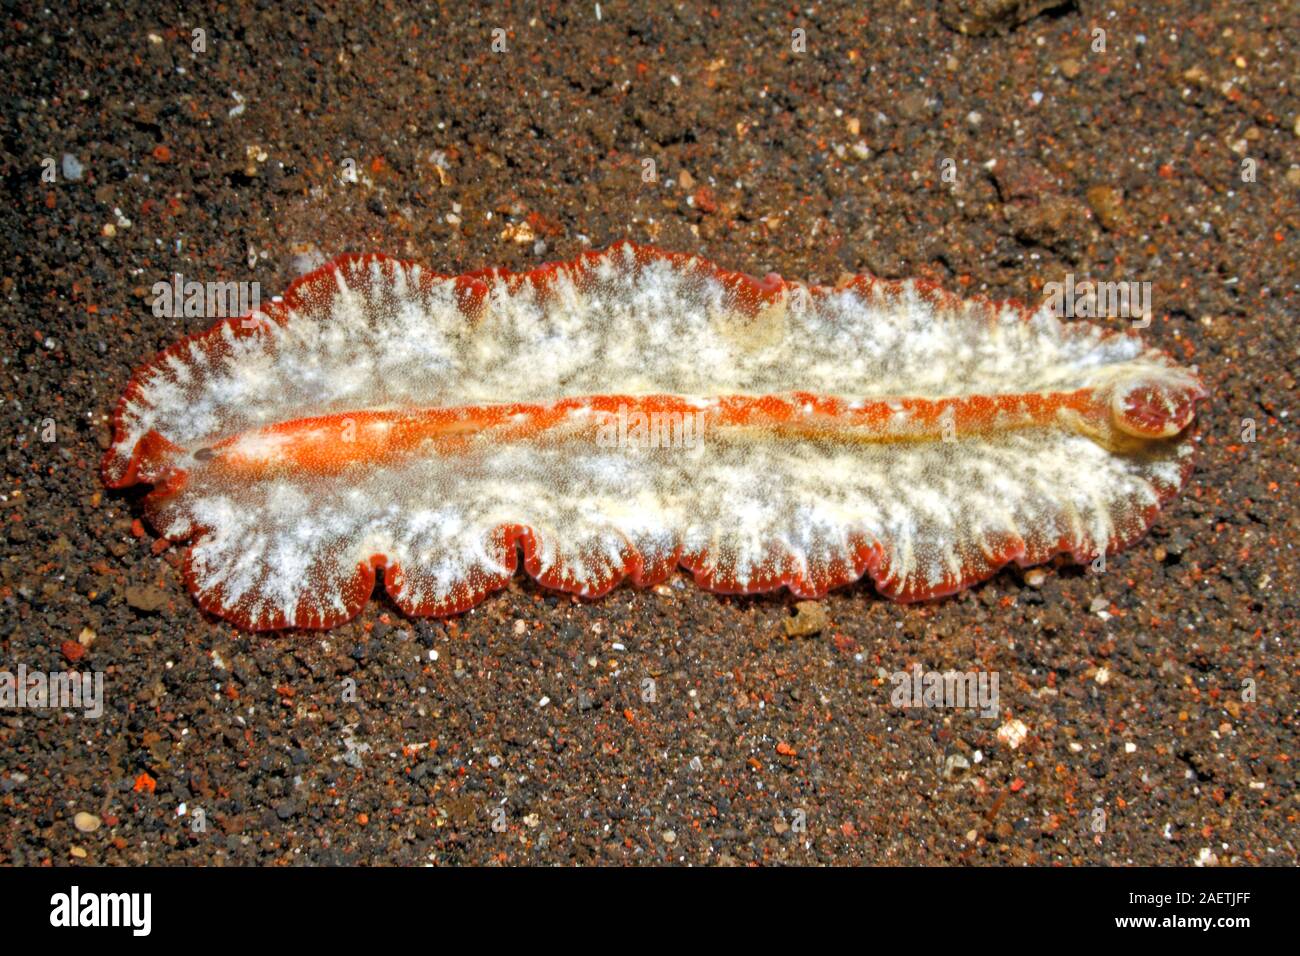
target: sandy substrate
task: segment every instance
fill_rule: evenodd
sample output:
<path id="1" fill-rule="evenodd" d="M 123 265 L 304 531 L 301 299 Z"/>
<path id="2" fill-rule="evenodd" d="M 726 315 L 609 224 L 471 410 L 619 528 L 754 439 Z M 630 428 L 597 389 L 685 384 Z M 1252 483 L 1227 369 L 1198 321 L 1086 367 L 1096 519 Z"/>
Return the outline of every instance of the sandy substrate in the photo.
<path id="1" fill-rule="evenodd" d="M 0 429 L 6 440 L 0 512 L 0 660 L 6 670 L 103 672 L 103 717 L 14 709 L 0 712 L 0 861 L 8 864 L 651 863 L 1295 864 L 1297 857 L 1296 399 L 1300 120 L 1300 25 L 1285 3 L 1169 2 L 1115 6 L 1085 1 L 1035 15 L 1036 3 L 891 3 L 864 14 L 859 5 L 683 4 L 656 14 L 619 2 L 511 8 L 346 6 L 330 13 L 230 8 L 180 19 L 169 4 L 77 13 L 29 3 L 1 24 L 3 141 Z M 151 287 L 171 277 L 258 282 L 267 296 L 337 252 L 386 251 L 447 272 L 565 258 L 623 237 L 702 254 L 728 267 L 833 283 L 845 273 L 933 277 L 951 289 L 1033 301 L 1065 275 L 1152 283 L 1151 341 L 1200 370 L 1209 387 L 1194 477 L 1147 538 L 1097 572 L 1061 566 L 1031 577 L 1011 569 L 960 597 L 925 606 L 892 605 L 861 584 L 831 595 L 818 632 L 789 638 L 790 598 L 719 598 L 679 577 L 649 592 L 623 588 L 594 603 L 542 591 L 523 578 L 459 619 L 406 621 L 378 594 L 357 620 L 324 634 L 244 635 L 195 608 L 177 572 L 182 555 L 140 523 L 139 495 L 105 492 L 96 473 L 112 409 L 134 366 L 207 320 L 154 316 Z M 999 712 L 893 708 L 891 674 L 913 669 L 997 672 Z M 999 22 L 962 8 L 1015 7 Z"/>

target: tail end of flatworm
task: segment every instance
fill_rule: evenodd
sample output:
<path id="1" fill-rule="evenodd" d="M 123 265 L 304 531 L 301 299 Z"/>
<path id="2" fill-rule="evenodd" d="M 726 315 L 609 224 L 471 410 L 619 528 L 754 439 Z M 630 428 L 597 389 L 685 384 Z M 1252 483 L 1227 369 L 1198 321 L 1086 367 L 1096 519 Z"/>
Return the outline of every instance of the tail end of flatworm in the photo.
<path id="1" fill-rule="evenodd" d="M 122 454 L 120 443 L 114 443 L 106 453 L 101 463 L 101 476 L 106 486 L 115 489 L 127 487 L 142 482 L 157 484 L 174 471 L 174 463 L 183 450 L 160 434 L 157 430 L 151 429 L 138 439 L 128 454 Z"/>

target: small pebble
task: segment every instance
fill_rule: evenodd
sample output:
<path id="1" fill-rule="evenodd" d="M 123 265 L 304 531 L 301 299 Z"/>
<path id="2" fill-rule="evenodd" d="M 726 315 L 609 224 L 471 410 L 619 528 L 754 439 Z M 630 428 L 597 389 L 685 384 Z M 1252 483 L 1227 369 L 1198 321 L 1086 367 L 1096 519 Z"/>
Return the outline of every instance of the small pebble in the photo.
<path id="1" fill-rule="evenodd" d="M 82 177 L 84 170 L 84 166 L 78 161 L 76 157 L 69 153 L 64 153 L 61 158 L 61 165 L 63 177 L 70 181 L 79 181 Z"/>
<path id="2" fill-rule="evenodd" d="M 1017 749 L 1027 736 L 1028 728 L 1023 722 L 1017 719 L 1012 719 L 1003 724 L 997 731 L 997 739 L 1005 744 L 1011 749 Z"/>
<path id="3" fill-rule="evenodd" d="M 953 753 L 948 756 L 945 762 L 943 773 L 943 777 L 950 780 L 956 778 L 965 770 L 970 769 L 970 762 L 965 756 L 959 753 Z"/>
<path id="4" fill-rule="evenodd" d="M 812 601 L 802 601 L 795 604 L 796 615 L 785 619 L 782 623 L 787 637 L 805 636 L 817 633 L 828 625 L 828 617 L 824 607 L 820 602 Z"/>
<path id="5" fill-rule="evenodd" d="M 135 609 L 147 613 L 154 613 L 167 603 L 167 595 L 159 588 L 150 585 L 148 586 L 128 586 L 125 591 L 126 604 Z"/>
<path id="6" fill-rule="evenodd" d="M 78 831 L 85 833 L 93 832 L 100 827 L 101 821 L 99 817 L 91 813 L 84 811 L 80 811 L 74 817 L 74 825 Z"/>
<path id="7" fill-rule="evenodd" d="M 1109 231 L 1122 230 L 1127 223 L 1127 215 L 1123 206 L 1123 193 L 1113 186 L 1100 185 L 1088 189 L 1085 194 L 1086 202 L 1103 228 Z"/>

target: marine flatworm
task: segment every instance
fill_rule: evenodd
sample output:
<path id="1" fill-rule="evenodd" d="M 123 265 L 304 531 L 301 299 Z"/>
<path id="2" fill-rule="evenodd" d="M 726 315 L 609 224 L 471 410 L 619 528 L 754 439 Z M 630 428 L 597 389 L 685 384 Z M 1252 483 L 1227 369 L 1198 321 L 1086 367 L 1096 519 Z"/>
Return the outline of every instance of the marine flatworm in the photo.
<path id="1" fill-rule="evenodd" d="M 357 614 L 372 592 L 377 567 L 395 604 L 411 615 L 459 613 L 505 585 L 520 562 L 545 587 L 598 597 L 626 578 L 642 587 L 662 581 L 680 564 L 709 590 L 750 593 L 784 588 L 810 598 L 869 574 L 880 593 L 906 601 L 944 596 L 986 578 L 1011 560 L 1028 567 L 1061 552 L 1085 562 L 1140 538 L 1191 471 L 1190 425 L 1204 390 L 1198 377 L 1128 331 L 1058 320 L 1048 311 L 951 296 L 929 283 L 857 277 L 832 289 L 728 272 L 696 257 L 624 243 L 522 274 L 492 268 L 452 278 L 380 255 L 344 256 L 296 282 L 261 314 L 222 322 L 167 349 L 137 372 L 119 403 L 102 476 L 110 487 L 152 482 L 145 515 L 167 539 L 193 539 L 183 573 L 200 606 L 249 629 L 332 626 Z"/>

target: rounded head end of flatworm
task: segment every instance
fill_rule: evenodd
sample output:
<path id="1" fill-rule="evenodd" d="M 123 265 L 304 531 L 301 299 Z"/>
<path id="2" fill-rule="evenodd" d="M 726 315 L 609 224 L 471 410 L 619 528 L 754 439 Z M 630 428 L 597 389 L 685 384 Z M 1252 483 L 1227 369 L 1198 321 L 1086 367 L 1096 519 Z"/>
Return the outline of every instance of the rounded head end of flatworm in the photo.
<path id="1" fill-rule="evenodd" d="M 1156 439 L 1173 437 L 1189 426 L 1195 416 L 1196 402 L 1207 395 L 1199 379 L 1183 374 L 1168 375 L 1138 377 L 1117 386 L 1112 393 L 1111 406 L 1115 426 L 1125 434 L 1142 439 Z"/>

